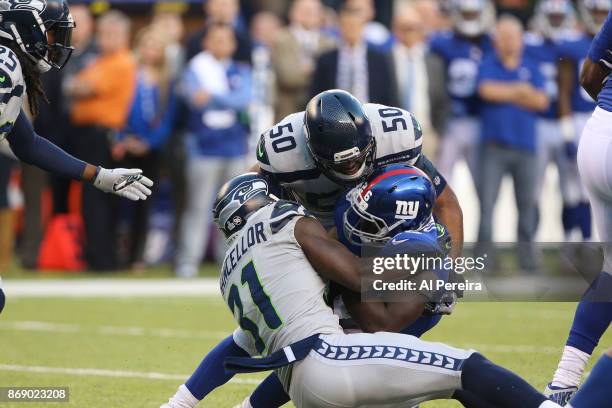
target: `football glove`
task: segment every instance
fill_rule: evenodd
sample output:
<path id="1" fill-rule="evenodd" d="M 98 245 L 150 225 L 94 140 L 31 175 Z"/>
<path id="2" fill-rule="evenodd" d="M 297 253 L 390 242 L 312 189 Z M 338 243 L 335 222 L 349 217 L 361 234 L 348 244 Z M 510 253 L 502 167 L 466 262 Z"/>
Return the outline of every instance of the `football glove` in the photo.
<path id="1" fill-rule="evenodd" d="M 150 187 L 154 184 L 152 180 L 142 175 L 142 170 L 138 169 L 126 169 L 122 168 L 110 169 L 99 167 L 92 185 L 104 192 L 114 194 L 133 201 L 146 200 L 151 193 Z"/>
<path id="2" fill-rule="evenodd" d="M 457 294 L 454 292 L 445 292 L 442 296 L 439 302 L 428 302 L 425 306 L 425 310 L 423 314 L 427 316 L 438 315 L 451 315 L 457 302 Z"/>

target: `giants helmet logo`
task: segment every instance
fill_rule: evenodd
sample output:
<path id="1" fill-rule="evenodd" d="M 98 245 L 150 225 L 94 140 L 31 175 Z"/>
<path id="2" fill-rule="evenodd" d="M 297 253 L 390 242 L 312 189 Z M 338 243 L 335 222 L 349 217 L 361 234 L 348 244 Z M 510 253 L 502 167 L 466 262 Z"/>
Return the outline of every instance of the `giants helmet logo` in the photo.
<path id="1" fill-rule="evenodd" d="M 404 220 L 412 220 L 417 217 L 420 204 L 418 201 L 404 201 L 396 200 L 396 214 L 394 218 Z"/>

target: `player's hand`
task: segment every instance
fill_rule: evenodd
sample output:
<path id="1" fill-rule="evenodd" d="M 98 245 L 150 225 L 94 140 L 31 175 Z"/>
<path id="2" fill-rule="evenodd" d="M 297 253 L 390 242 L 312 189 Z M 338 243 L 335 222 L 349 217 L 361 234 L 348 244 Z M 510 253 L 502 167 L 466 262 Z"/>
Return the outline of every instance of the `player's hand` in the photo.
<path id="1" fill-rule="evenodd" d="M 99 167 L 97 175 L 93 182 L 94 186 L 102 191 L 123 197 L 133 201 L 146 200 L 151 193 L 150 187 L 154 184 L 152 180 L 142 175 L 142 170 L 138 169 L 126 169 L 122 168 L 110 169 Z"/>

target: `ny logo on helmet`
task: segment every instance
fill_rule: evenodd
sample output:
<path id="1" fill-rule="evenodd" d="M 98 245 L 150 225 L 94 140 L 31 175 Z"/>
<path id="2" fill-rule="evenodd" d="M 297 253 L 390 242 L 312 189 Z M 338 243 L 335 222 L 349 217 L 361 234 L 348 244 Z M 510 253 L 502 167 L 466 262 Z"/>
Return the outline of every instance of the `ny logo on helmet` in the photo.
<path id="1" fill-rule="evenodd" d="M 414 219 L 417 217 L 420 204 L 418 201 L 404 201 L 396 200 L 396 212 L 395 219 L 410 220 Z"/>
<path id="2" fill-rule="evenodd" d="M 37 11 L 40 15 L 45 9 L 47 4 L 45 0 L 14 0 L 12 9 L 31 9 Z"/>

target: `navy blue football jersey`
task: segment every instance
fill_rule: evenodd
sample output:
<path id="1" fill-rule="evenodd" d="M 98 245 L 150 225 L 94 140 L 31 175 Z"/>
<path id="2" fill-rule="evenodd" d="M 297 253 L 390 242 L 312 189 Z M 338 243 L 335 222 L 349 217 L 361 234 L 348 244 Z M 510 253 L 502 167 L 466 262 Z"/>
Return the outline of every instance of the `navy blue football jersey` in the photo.
<path id="1" fill-rule="evenodd" d="M 559 44 L 559 53 L 561 58 L 567 59 L 573 63 L 575 67 L 574 78 L 574 89 L 572 93 L 572 110 L 575 112 L 591 112 L 595 109 L 596 103 L 580 85 L 580 72 L 583 66 L 587 56 L 587 52 L 593 39 L 589 34 L 580 34 Z"/>

